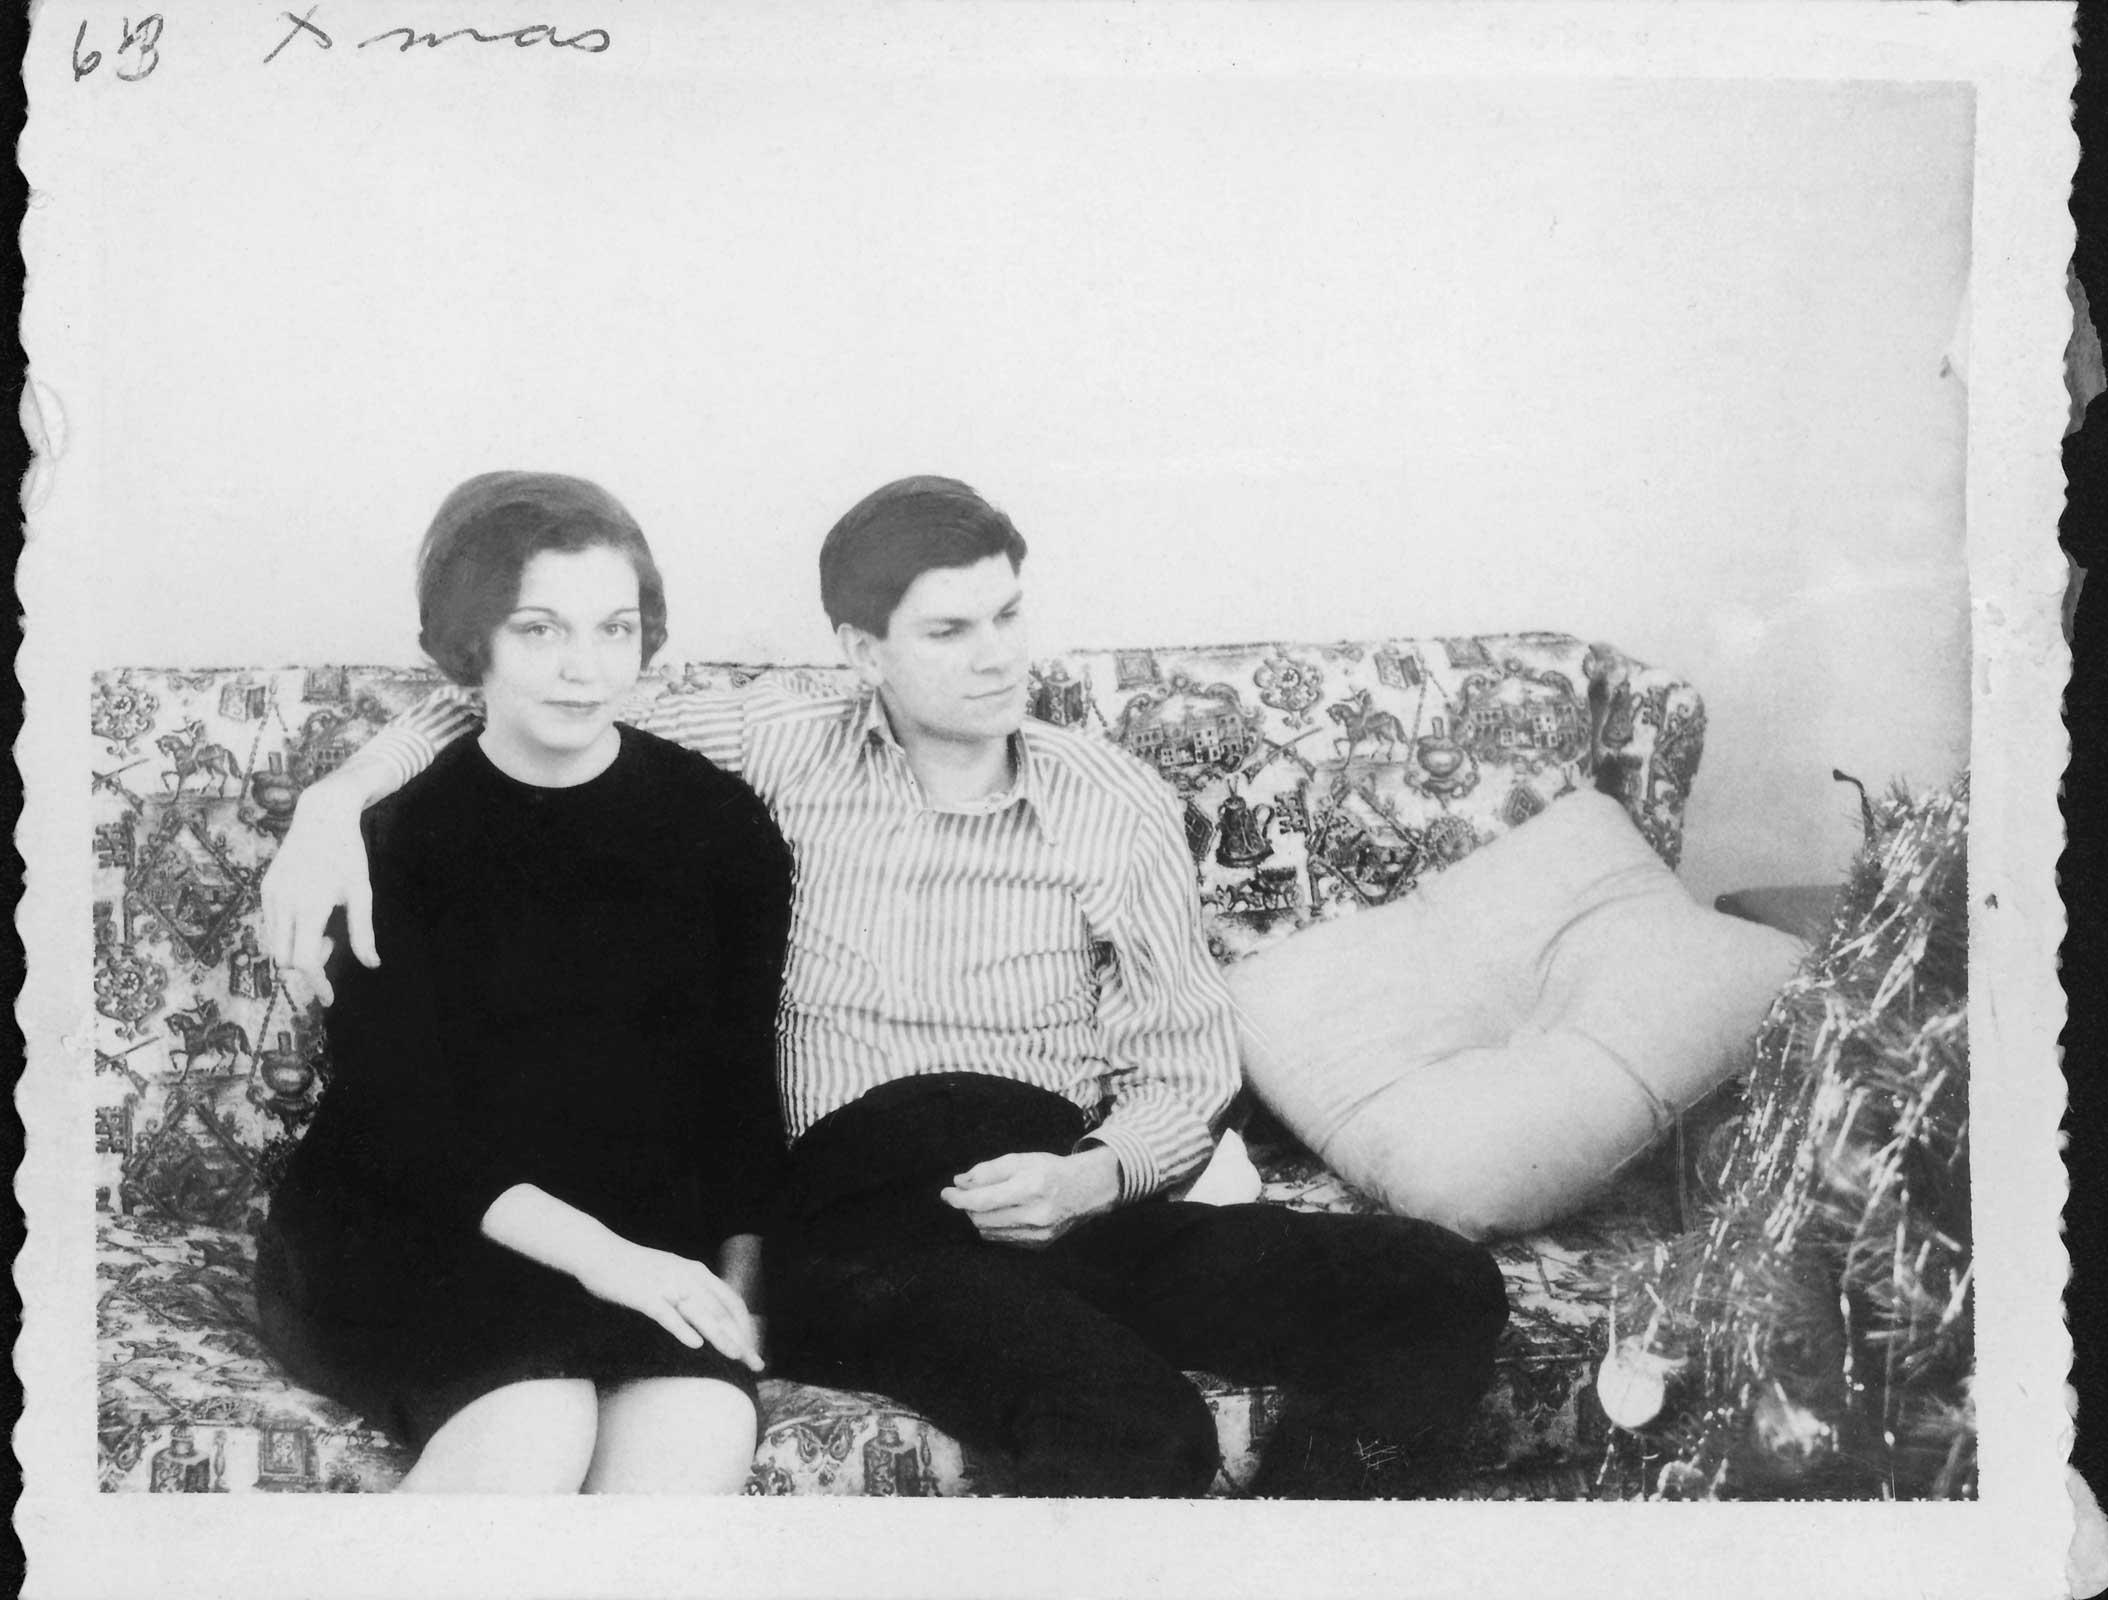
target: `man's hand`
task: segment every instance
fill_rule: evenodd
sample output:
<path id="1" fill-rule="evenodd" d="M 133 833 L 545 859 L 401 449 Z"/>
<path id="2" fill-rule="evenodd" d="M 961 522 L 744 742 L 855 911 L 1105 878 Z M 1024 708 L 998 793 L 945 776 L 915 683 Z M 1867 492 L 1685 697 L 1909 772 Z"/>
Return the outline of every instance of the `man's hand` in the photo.
<path id="1" fill-rule="evenodd" d="M 261 896 L 267 953 L 280 968 L 298 971 L 326 1007 L 335 997 L 323 970 L 334 945 L 324 932 L 335 906 L 346 906 L 349 941 L 356 957 L 369 968 L 380 964 L 373 933 L 371 892 L 365 846 L 360 827 L 363 796 L 332 776 L 310 787 L 300 798 L 291 827 L 263 880 Z"/>
<path id="2" fill-rule="evenodd" d="M 940 1191 L 944 1202 L 967 1213 L 984 1240 L 1040 1249 L 1088 1218 L 1113 1210 L 1119 1196 L 1118 1162 L 1110 1150 L 1095 1146 L 1065 1156 L 1042 1152 L 1011 1153 L 985 1161 L 958 1175 L 952 1186 Z"/>

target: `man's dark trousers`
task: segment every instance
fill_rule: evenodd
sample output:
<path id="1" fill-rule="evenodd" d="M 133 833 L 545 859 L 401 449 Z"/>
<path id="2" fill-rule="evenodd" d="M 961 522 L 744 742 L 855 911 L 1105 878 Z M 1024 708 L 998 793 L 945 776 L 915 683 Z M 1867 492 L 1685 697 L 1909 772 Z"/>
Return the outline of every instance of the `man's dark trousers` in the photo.
<path id="1" fill-rule="evenodd" d="M 1234 1381 L 1283 1385 L 1290 1396 L 1261 1472 L 1260 1492 L 1354 1492 L 1339 1474 L 1362 1447 L 1379 1445 L 1408 1455 L 1440 1446 L 1466 1420 L 1492 1377 L 1494 1344 L 1508 1314 L 1501 1274 L 1486 1250 L 1434 1224 L 1398 1217 L 1317 1215 L 1257 1204 L 1218 1207 L 1149 1198 L 1083 1223 L 1043 1250 L 986 1242 L 938 1192 L 974 1163 L 1012 1151 L 1070 1152 L 1086 1128 L 1083 1113 L 1054 1093 L 982 1075 L 951 1072 L 890 1082 L 821 1120 L 793 1149 L 785 1222 L 771 1241 L 768 1310 L 779 1371 L 808 1381 L 887 1393 L 961 1439 L 1010 1452 L 1022 1494 L 1192 1497 L 1206 1492 L 1219 1464 L 1211 1413 L 1181 1369 L 1204 1369 Z"/>

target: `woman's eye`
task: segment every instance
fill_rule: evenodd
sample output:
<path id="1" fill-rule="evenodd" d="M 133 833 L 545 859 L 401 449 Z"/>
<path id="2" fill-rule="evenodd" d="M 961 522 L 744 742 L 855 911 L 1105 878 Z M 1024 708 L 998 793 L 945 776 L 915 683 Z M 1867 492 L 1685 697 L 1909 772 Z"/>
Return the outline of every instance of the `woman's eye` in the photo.
<path id="1" fill-rule="evenodd" d="M 626 637 L 636 632 L 636 625 L 628 621 L 617 621 L 605 624 L 605 631 L 612 637 Z"/>

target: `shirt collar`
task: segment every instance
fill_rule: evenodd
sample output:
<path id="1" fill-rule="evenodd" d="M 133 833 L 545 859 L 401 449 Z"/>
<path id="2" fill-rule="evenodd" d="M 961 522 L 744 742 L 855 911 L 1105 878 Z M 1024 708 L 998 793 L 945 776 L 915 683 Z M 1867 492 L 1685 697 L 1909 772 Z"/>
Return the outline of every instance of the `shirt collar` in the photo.
<path id="1" fill-rule="evenodd" d="M 957 814 L 972 815 L 997 812 L 1021 803 L 1049 845 L 1057 842 L 1046 805 L 1047 787 L 1043 753 L 1038 749 L 1030 717 L 1009 739 L 1015 776 L 1010 789 L 972 806 L 936 808 Z M 890 763 L 899 778 L 924 806 L 928 806 L 906 764 L 906 759 L 876 691 L 865 689 L 850 709 L 848 724 L 855 762 L 868 771 L 882 752 L 890 752 Z"/>

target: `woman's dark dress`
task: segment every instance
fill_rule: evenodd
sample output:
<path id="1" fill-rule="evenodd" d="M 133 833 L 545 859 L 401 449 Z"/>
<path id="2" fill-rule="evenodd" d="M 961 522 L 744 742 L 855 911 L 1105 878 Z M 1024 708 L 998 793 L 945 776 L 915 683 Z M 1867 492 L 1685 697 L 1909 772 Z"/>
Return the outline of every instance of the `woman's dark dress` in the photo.
<path id="1" fill-rule="evenodd" d="M 532 1182 L 632 1240 L 714 1263 L 726 1236 L 762 1230 L 783 1150 L 774 1081 L 774 1027 L 789 919 L 791 857 L 759 799 L 704 758 L 626 726 L 615 762 L 587 784 L 551 790 L 510 779 L 467 738 L 366 817 L 380 969 L 364 969 L 340 946 L 331 966 L 330 1084 L 311 1129 L 291 1157 L 260 1241 L 257 1295 L 264 1337 L 292 1372 L 417 1447 L 467 1402 L 507 1383 L 536 1378 L 717 1377 L 754 1392 L 750 1372 L 708 1346 L 691 1352 L 643 1313 L 592 1298 L 571 1278 L 483 1238 L 481 1216 L 509 1186 Z"/>

